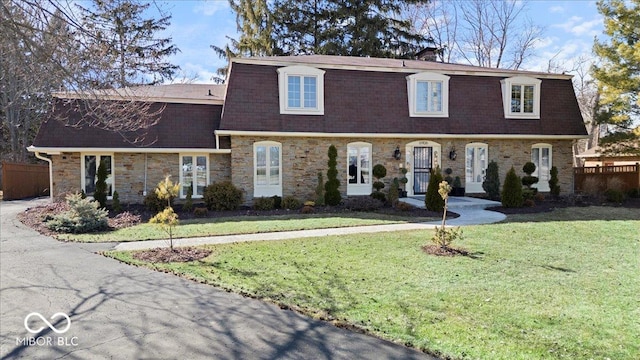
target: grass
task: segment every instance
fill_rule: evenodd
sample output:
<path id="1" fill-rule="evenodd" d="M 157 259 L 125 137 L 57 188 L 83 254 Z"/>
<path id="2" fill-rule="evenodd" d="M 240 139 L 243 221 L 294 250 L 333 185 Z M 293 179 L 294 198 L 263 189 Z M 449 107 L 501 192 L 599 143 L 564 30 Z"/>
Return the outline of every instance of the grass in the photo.
<path id="1" fill-rule="evenodd" d="M 424 254 L 420 247 L 428 242 L 432 232 L 414 231 L 269 242 L 242 243 L 212 246 L 213 254 L 202 261 L 190 263 L 144 264 L 134 259 L 130 252 L 112 252 L 108 255 L 125 262 L 170 272 L 229 290 L 292 307 L 311 316 L 351 324 L 384 338 L 443 356 L 455 358 L 508 359 L 540 359 L 559 358 L 582 359 L 640 359 L 640 279 L 638 275 L 640 250 L 640 220 L 537 221 L 543 214 L 527 215 L 531 221 L 464 227 L 464 240 L 457 244 L 471 252 L 471 257 L 437 257 Z M 607 208 L 590 208 L 605 218 Z M 640 219 L 638 210 L 628 209 Z"/>
<path id="2" fill-rule="evenodd" d="M 232 218 L 211 218 L 181 221 L 180 225 L 176 227 L 174 238 L 182 238 L 223 235 L 244 234 L 331 228 L 416 222 L 434 221 L 438 218 L 415 217 L 411 218 L 385 214 L 351 212 L 342 214 L 297 214 L 274 216 L 243 216 Z M 167 234 L 156 225 L 145 223 L 130 227 L 106 232 L 82 234 L 61 234 L 56 236 L 59 240 L 82 242 L 121 242 L 163 239 L 168 238 Z"/>

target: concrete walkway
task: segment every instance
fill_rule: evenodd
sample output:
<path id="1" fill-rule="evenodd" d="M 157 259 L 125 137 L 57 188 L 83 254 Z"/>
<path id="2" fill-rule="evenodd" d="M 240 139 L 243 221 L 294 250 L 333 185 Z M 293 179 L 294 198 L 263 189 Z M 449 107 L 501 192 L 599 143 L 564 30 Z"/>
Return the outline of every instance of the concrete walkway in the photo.
<path id="1" fill-rule="evenodd" d="M 217 244 L 254 241 L 267 241 L 352 234 L 388 232 L 410 230 L 432 229 L 436 226 L 440 225 L 440 221 L 424 223 L 412 223 L 336 228 L 279 232 L 251 234 L 214 236 L 174 239 L 174 246 L 195 246 L 209 244 Z M 450 197 L 449 204 L 449 211 L 459 214 L 458 218 L 446 221 L 449 226 L 459 226 L 485 224 L 498 222 L 505 219 L 506 215 L 496 212 L 486 210 L 484 208 L 501 205 L 498 202 L 468 197 Z M 115 250 L 139 250 L 169 246 L 169 240 L 154 240 L 150 241 L 142 241 L 121 243 L 115 246 Z M 410 198 L 403 198 L 402 201 L 420 208 L 424 208 L 424 195 Z"/>

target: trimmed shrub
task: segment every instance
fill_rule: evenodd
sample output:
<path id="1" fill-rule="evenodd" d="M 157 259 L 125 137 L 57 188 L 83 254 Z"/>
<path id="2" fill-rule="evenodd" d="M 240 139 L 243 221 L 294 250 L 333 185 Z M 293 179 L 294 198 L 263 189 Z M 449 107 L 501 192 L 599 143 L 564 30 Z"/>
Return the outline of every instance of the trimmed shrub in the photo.
<path id="1" fill-rule="evenodd" d="M 415 209 L 416 208 L 412 205 L 401 201 L 399 201 L 395 208 L 401 211 L 411 211 Z"/>
<path id="2" fill-rule="evenodd" d="M 325 204 L 325 196 L 323 184 L 324 184 L 323 176 L 322 172 L 318 172 L 318 183 L 315 190 L 315 203 L 319 206 L 324 206 Z"/>
<path id="3" fill-rule="evenodd" d="M 372 184 L 374 191 L 369 195 L 373 198 L 382 202 L 386 202 L 386 195 L 380 191 L 385 187 L 384 182 L 380 181 L 387 175 L 387 170 L 384 166 L 380 164 L 376 164 L 373 168 L 372 173 L 376 181 Z"/>
<path id="4" fill-rule="evenodd" d="M 538 177 L 532 176 L 531 175 L 536 169 L 535 163 L 531 162 L 527 162 L 523 167 L 523 172 L 527 175 L 522 177 L 521 181 L 524 186 L 528 189 L 531 189 L 533 192 L 533 194 L 537 193 L 537 189 L 532 189 L 531 186 L 539 181 Z"/>
<path id="5" fill-rule="evenodd" d="M 276 209 L 280 209 L 282 204 L 282 197 L 275 195 L 271 197 L 274 200 L 274 204 L 273 208 Z"/>
<path id="6" fill-rule="evenodd" d="M 607 200 L 607 201 L 617 203 L 623 203 L 625 199 L 625 195 L 623 191 L 616 189 L 607 189 L 604 194 Z"/>
<path id="7" fill-rule="evenodd" d="M 54 231 L 64 233 L 86 233 L 108 229 L 108 214 L 107 210 L 100 208 L 98 202 L 81 197 L 81 194 L 74 194 L 67 196 L 66 200 L 71 210 L 55 215 L 45 223 L 48 228 Z"/>
<path id="8" fill-rule="evenodd" d="M 443 178 L 439 168 L 434 169 L 436 170 L 432 170 L 427 190 L 425 197 L 425 205 L 427 209 L 431 211 L 442 212 L 444 209 L 445 201 L 438 192 L 439 188 L 439 184 L 443 181 Z"/>
<path id="9" fill-rule="evenodd" d="M 193 211 L 193 215 L 196 217 L 206 217 L 208 214 L 208 209 L 205 207 L 195 207 Z"/>
<path id="10" fill-rule="evenodd" d="M 254 198 L 253 203 L 253 209 L 258 210 L 273 210 L 275 206 L 275 200 L 271 197 L 257 197 L 259 198 Z"/>
<path id="11" fill-rule="evenodd" d="M 559 181 L 558 176 L 558 170 L 556 166 L 552 166 L 550 170 L 550 174 L 549 185 L 551 195 L 555 197 L 559 197 L 560 193 L 560 186 L 558 185 Z"/>
<path id="12" fill-rule="evenodd" d="M 485 180 L 483 181 L 482 186 L 483 189 L 491 200 L 496 200 L 500 199 L 500 187 L 499 170 L 498 163 L 493 160 L 489 162 L 486 172 Z"/>
<path id="13" fill-rule="evenodd" d="M 389 189 L 387 196 L 387 198 L 391 206 L 394 207 L 397 205 L 399 197 L 399 182 L 398 178 L 394 178 Z"/>
<path id="14" fill-rule="evenodd" d="M 337 150 L 335 146 L 331 145 L 328 151 L 328 159 L 327 181 L 324 186 L 325 190 L 325 202 L 327 205 L 334 206 L 339 205 L 342 200 L 341 195 L 339 189 L 340 183 L 338 179 L 337 162 Z"/>
<path id="15" fill-rule="evenodd" d="M 383 192 L 379 191 L 375 191 L 370 194 L 370 197 L 383 203 L 383 204 L 387 201 L 386 196 Z"/>
<path id="16" fill-rule="evenodd" d="M 534 200 L 532 199 L 527 199 L 523 201 L 523 206 L 526 207 L 534 207 L 536 205 Z"/>
<path id="17" fill-rule="evenodd" d="M 187 190 L 186 198 L 182 208 L 184 212 L 185 211 L 191 211 L 193 207 L 193 202 L 192 197 L 193 191 L 193 187 L 194 186 L 190 185 Z"/>
<path id="18" fill-rule="evenodd" d="M 303 203 L 303 206 L 309 206 L 313 207 L 317 204 L 313 201 L 308 200 Z"/>
<path id="19" fill-rule="evenodd" d="M 205 187 L 204 192 L 204 201 L 208 209 L 217 211 L 228 210 L 234 210 L 238 209 L 242 202 L 243 196 L 241 190 L 236 187 L 229 181 L 222 181 L 213 183 Z"/>
<path id="20" fill-rule="evenodd" d="M 302 207 L 302 202 L 293 196 L 287 196 L 282 199 L 282 208 L 290 210 L 294 210 L 298 209 Z"/>
<path id="21" fill-rule="evenodd" d="M 349 196 L 344 202 L 344 207 L 352 211 L 374 211 L 379 209 L 383 206 L 382 202 L 375 199 L 370 196 Z"/>
<path id="22" fill-rule="evenodd" d="M 108 173 L 105 161 L 101 161 L 98 167 L 96 175 L 97 177 L 96 181 L 94 194 L 93 196 L 95 200 L 99 203 L 100 208 L 106 208 L 106 206 L 108 187 L 106 180 L 108 176 Z"/>
<path id="23" fill-rule="evenodd" d="M 163 211 L 167 206 L 167 202 L 159 198 L 155 192 L 156 191 L 150 191 L 147 196 L 145 196 L 143 203 L 146 208 L 150 211 L 154 213 L 157 213 Z"/>
<path id="24" fill-rule="evenodd" d="M 502 205 L 507 208 L 522 207 L 523 203 L 523 196 L 521 179 L 516 175 L 515 169 L 512 166 L 511 169 L 507 172 L 502 192 Z"/>
<path id="25" fill-rule="evenodd" d="M 301 213 L 304 214 L 310 214 L 315 212 L 313 211 L 315 211 L 313 206 L 305 206 L 301 209 Z"/>
<path id="26" fill-rule="evenodd" d="M 538 203 L 543 202 L 545 199 L 545 195 L 541 193 L 536 193 L 534 197 L 534 201 Z"/>
<path id="27" fill-rule="evenodd" d="M 114 191 L 113 195 L 112 204 L 112 208 L 113 212 L 118 213 L 122 212 L 122 207 L 119 199 L 119 195 L 117 191 Z"/>

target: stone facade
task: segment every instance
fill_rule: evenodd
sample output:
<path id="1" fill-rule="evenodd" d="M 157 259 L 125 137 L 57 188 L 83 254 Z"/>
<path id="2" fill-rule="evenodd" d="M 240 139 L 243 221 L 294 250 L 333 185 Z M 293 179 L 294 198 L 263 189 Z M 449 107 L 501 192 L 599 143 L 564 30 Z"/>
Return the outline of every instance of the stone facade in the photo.
<path id="1" fill-rule="evenodd" d="M 122 203 L 143 203 L 144 195 L 152 191 L 159 182 L 163 180 L 166 175 L 171 175 L 173 181 L 178 181 L 180 174 L 180 159 L 178 153 L 150 153 L 146 155 L 139 153 L 114 153 L 113 157 L 114 161 L 114 185 Z M 65 153 L 52 156 L 53 170 L 53 182 L 54 196 L 59 199 L 64 197 L 67 193 L 79 192 L 81 188 L 81 153 Z M 209 172 L 210 182 L 226 180 L 231 178 L 230 159 L 229 154 L 209 154 Z M 145 162 L 147 171 L 145 175 Z"/>
<path id="2" fill-rule="evenodd" d="M 282 145 L 282 196 L 294 196 L 303 201 L 315 199 L 315 189 L 317 185 L 317 173 L 322 172 L 324 182 L 326 178 L 329 145 L 334 144 L 338 151 L 338 168 L 341 194 L 347 195 L 347 145 L 353 142 L 366 142 L 372 145 L 372 165 L 381 164 L 387 168 L 387 177 L 383 180 L 388 187 L 393 178 L 401 176 L 400 166 L 412 167 L 406 158 L 408 146 L 413 142 L 428 141 L 439 145 L 439 155 L 437 160 L 442 169 L 451 168 L 453 177 L 459 176 L 465 186 L 465 146 L 470 143 L 485 143 L 488 147 L 488 160 L 495 160 L 499 165 L 499 174 L 502 183 L 512 165 L 522 177 L 522 166 L 531 159 L 531 146 L 541 141 L 529 140 L 506 140 L 448 139 L 432 138 L 428 139 L 358 138 L 253 137 L 235 136 L 231 138 L 231 154 L 209 154 L 210 183 L 229 179 L 243 191 L 246 206 L 252 203 L 254 194 L 253 171 L 253 143 L 261 141 L 275 141 Z M 145 176 L 145 153 L 114 153 L 115 187 L 122 203 L 142 203 L 144 198 L 168 173 L 175 182 L 179 179 L 179 153 L 150 153 L 146 155 L 146 181 Z M 59 198 L 70 192 L 81 191 L 81 153 L 63 153 L 52 156 L 54 196 Z M 572 140 L 554 140 L 545 142 L 552 146 L 552 165 L 558 167 L 561 193 L 571 193 L 573 189 L 572 152 Z M 400 160 L 392 158 L 396 147 L 401 149 L 402 156 Z M 449 160 L 448 153 L 455 148 L 457 155 L 456 160 Z"/>
<path id="3" fill-rule="evenodd" d="M 253 172 L 253 143 L 263 141 L 274 141 L 282 144 L 282 163 L 283 181 L 282 196 L 294 196 L 303 201 L 314 199 L 318 172 L 322 172 L 325 182 L 328 159 L 327 152 L 330 144 L 335 145 L 338 151 L 338 177 L 341 182 L 340 190 L 344 197 L 347 192 L 347 144 L 354 142 L 369 142 L 372 146 L 372 165 L 381 164 L 387 168 L 387 176 L 384 180 L 388 187 L 393 178 L 401 176 L 400 166 L 412 166 L 406 163 L 406 149 L 408 144 L 421 141 L 429 141 L 440 145 L 439 163 L 442 169 L 451 168 L 453 177 L 459 176 L 465 186 L 465 146 L 470 143 L 483 143 L 488 145 L 488 160 L 495 160 L 499 165 L 499 174 L 502 184 L 508 170 L 513 166 L 520 177 L 524 174 L 521 167 L 531 159 L 531 147 L 544 141 L 528 140 L 496 140 L 421 138 L 410 139 L 376 138 L 337 138 L 271 137 L 255 137 L 233 136 L 231 143 L 231 161 L 234 165 L 231 170 L 231 181 L 243 191 L 245 196 L 245 204 L 251 204 L 254 195 Z M 572 148 L 572 140 L 553 140 L 543 142 L 552 146 L 552 165 L 559 169 L 559 183 L 562 193 L 573 193 Z M 402 157 L 399 161 L 392 157 L 397 146 L 401 149 Z M 454 148 L 458 156 L 455 160 L 450 160 L 448 154 Z"/>

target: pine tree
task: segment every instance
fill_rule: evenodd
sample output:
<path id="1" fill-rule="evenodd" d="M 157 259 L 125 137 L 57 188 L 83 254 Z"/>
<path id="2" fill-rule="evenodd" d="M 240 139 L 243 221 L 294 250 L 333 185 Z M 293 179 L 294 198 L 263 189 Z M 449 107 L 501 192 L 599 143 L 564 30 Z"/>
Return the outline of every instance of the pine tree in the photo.
<path id="1" fill-rule="evenodd" d="M 605 34 L 610 38 L 610 42 L 602 42 L 596 39 L 593 51 L 600 57 L 599 65 L 594 66 L 593 75 L 598 85 L 598 89 L 600 93 L 599 112 L 595 120 L 600 123 L 609 125 L 610 134 L 600 139 L 600 144 L 607 153 L 617 153 L 640 154 L 640 125 L 633 123 L 640 114 L 640 38 L 638 31 L 640 27 L 640 0 L 612 0 L 608 1 L 600 0 L 597 4 L 598 10 L 605 18 Z"/>
<path id="2" fill-rule="evenodd" d="M 83 14 L 83 26 L 95 35 L 92 39 L 95 49 L 102 55 L 103 63 L 100 71 L 104 73 L 100 81 L 96 86 L 104 88 L 119 87 L 125 87 L 144 84 L 152 85 L 171 79 L 179 67 L 170 63 L 167 58 L 179 51 L 175 45 L 171 44 L 172 39 L 157 35 L 169 26 L 171 17 L 161 13 L 159 19 L 145 17 L 151 4 L 137 0 L 93 0 L 93 6 L 89 7 L 78 6 Z"/>
<path id="3" fill-rule="evenodd" d="M 522 207 L 523 203 L 523 199 L 522 184 L 520 179 L 517 175 L 514 168 L 513 167 L 507 172 L 502 192 L 502 205 L 507 208 Z"/>
<path id="4" fill-rule="evenodd" d="M 499 170 L 498 163 L 493 160 L 489 162 L 486 172 L 486 177 L 482 184 L 483 189 L 491 200 L 498 200 L 500 197 L 500 187 Z"/>
<path id="5" fill-rule="evenodd" d="M 342 199 L 339 189 L 340 183 L 338 179 L 337 162 L 337 150 L 335 146 L 331 145 L 328 151 L 328 159 L 327 181 L 325 184 L 325 201 L 327 205 L 334 206 L 339 205 Z"/>

